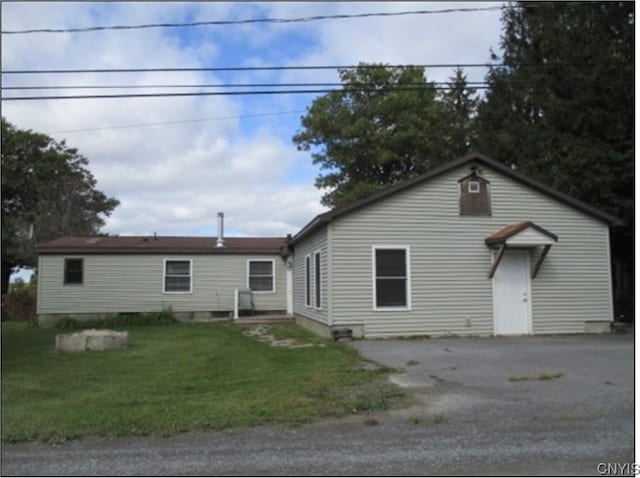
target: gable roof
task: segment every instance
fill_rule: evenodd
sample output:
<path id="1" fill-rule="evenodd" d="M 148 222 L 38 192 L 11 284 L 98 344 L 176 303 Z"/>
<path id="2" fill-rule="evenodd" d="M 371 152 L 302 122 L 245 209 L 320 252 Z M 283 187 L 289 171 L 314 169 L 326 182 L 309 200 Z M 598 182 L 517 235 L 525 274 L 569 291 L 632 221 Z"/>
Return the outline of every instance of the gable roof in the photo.
<path id="1" fill-rule="evenodd" d="M 523 222 L 514 224 L 505 227 L 497 231 L 486 237 L 485 242 L 487 245 L 502 244 L 508 239 L 529 228 L 531 228 L 550 238 L 556 243 L 558 240 L 558 236 L 530 221 Z"/>
<path id="2" fill-rule="evenodd" d="M 423 183 L 442 174 L 471 162 L 477 162 L 485 165 L 521 183 L 547 195 L 584 213 L 611 225 L 622 225 L 624 221 L 614 216 L 599 210 L 579 200 L 554 189 L 517 171 L 498 161 L 478 153 L 472 153 L 463 157 L 445 164 L 423 174 L 380 190 L 364 198 L 335 208 L 317 216 L 299 231 L 292 239 L 293 244 L 303 237 L 335 219 L 350 212 L 361 208 L 400 191 L 407 189 L 415 185 Z"/>
<path id="3" fill-rule="evenodd" d="M 38 248 L 38 254 L 280 254 L 286 244 L 286 238 L 255 238 L 247 237 L 235 238 L 231 237 L 223 239 L 225 246 L 220 248 L 216 247 L 216 237 L 123 236 L 66 236 L 41 244 Z"/>

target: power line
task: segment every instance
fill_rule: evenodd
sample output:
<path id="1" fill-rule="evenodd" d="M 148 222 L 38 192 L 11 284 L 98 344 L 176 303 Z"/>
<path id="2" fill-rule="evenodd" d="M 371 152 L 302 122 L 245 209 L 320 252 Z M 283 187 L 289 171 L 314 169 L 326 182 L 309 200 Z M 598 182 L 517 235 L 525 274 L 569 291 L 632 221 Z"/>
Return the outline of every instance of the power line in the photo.
<path id="1" fill-rule="evenodd" d="M 100 127 L 65 130 L 52 131 L 46 134 L 74 133 L 79 132 L 85 132 L 105 130 L 116 129 L 126 129 L 136 127 L 159 126 L 164 125 L 196 122 L 217 121 L 236 119 L 284 115 L 304 113 L 304 110 L 296 110 L 292 111 L 288 111 L 267 113 L 242 115 L 221 117 L 199 118 L 193 119 L 176 120 L 148 123 L 139 123 L 120 125 L 115 125 Z"/>
<path id="2" fill-rule="evenodd" d="M 220 83 L 216 84 L 158 84 L 136 85 L 70 85 L 48 86 L 2 86 L 0 89 L 5 90 L 58 90 L 81 89 L 122 89 L 163 88 L 215 88 L 256 87 L 335 87 L 344 86 L 344 83 L 334 82 L 326 83 L 244 83 L 224 84 Z M 448 82 L 429 82 L 429 84 L 433 84 L 441 86 L 452 85 L 456 82 L 446 81 Z M 473 81 L 465 83 L 468 85 L 487 85 L 486 81 Z M 358 86 L 369 87 L 376 87 L 375 83 L 358 83 Z M 405 83 L 404 86 L 423 86 L 425 83 Z"/>
<path id="3" fill-rule="evenodd" d="M 330 70 L 351 69 L 360 68 L 364 69 L 381 67 L 380 65 L 366 64 L 361 65 L 308 65 L 266 66 L 238 67 L 178 67 L 156 68 L 130 68 L 108 69 L 60 69 L 38 70 L 8 70 L 1 72 L 4 74 L 57 74 L 100 73 L 120 73 L 175 72 L 198 72 L 209 71 L 220 72 L 239 71 L 243 72 L 248 71 L 272 71 L 295 70 Z M 413 65 L 383 65 L 388 68 L 434 68 L 479 67 L 506 66 L 501 64 L 481 63 L 473 64 L 435 64 Z"/>
<path id="4" fill-rule="evenodd" d="M 260 95 L 291 94 L 314 94 L 336 92 L 372 92 L 395 91 L 424 91 L 433 89 L 438 90 L 449 90 L 453 88 L 449 87 L 425 87 L 417 88 L 413 87 L 399 87 L 368 89 L 356 88 L 334 89 L 281 90 L 269 90 L 210 92 L 190 92 L 147 93 L 133 94 L 91 95 L 40 96 L 3 97 L 1 101 L 38 100 L 84 99 L 101 99 L 134 98 L 171 97 L 221 96 Z M 488 86 L 478 86 L 473 89 L 488 89 Z"/>
<path id="5" fill-rule="evenodd" d="M 156 68 L 126 68 L 104 69 L 58 69 L 36 70 L 6 70 L 1 73 L 5 75 L 14 74 L 73 74 L 96 73 L 115 73 L 182 72 L 203 72 L 210 71 L 214 72 L 245 71 L 321 70 L 338 70 L 378 68 L 382 65 L 386 68 L 485 68 L 508 67 L 513 66 L 505 63 L 452 63 L 448 64 L 398 64 L 394 65 L 376 64 L 346 65 L 305 65 L 235 67 L 178 67 Z M 586 67 L 608 65 L 620 65 L 624 62 L 589 63 L 580 62 L 576 63 L 542 63 L 520 64 L 519 67 L 547 67 L 570 66 L 582 66 Z"/>
<path id="6" fill-rule="evenodd" d="M 130 25 L 115 25 L 56 29 L 50 28 L 19 30 L 7 30 L 0 32 L 7 35 L 42 33 L 81 33 L 110 30 L 129 30 L 159 28 L 177 28 L 211 26 L 223 26 L 265 23 L 278 24 L 311 22 L 323 20 L 350 19 L 377 17 L 390 17 L 414 15 L 423 15 L 453 13 L 464 13 L 501 10 L 514 7 L 502 6 L 494 6 L 490 7 L 452 8 L 447 9 L 392 12 L 378 12 L 355 14 L 322 15 L 290 18 L 265 18 L 234 20 L 217 20 L 196 22 L 174 23 L 161 23 Z"/>

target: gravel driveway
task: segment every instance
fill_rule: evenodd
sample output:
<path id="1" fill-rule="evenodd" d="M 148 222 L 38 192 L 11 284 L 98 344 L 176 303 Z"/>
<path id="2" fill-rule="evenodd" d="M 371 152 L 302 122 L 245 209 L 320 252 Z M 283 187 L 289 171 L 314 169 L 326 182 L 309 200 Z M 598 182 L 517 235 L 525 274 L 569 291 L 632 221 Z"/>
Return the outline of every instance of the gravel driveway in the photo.
<path id="1" fill-rule="evenodd" d="M 361 341 L 352 344 L 367 358 L 405 371 L 391 377 L 410 391 L 416 403 L 409 408 L 321 422 L 297 428 L 261 427 L 233 432 L 191 432 L 167 438 L 151 437 L 114 439 L 96 438 L 78 440 L 54 446 L 35 443 L 10 444 L 2 447 L 2 475 L 427 475 L 498 475 L 502 474 L 551 475 L 597 475 L 598 462 L 630 463 L 634 461 L 634 399 L 633 374 L 634 344 L 632 335 Z"/>

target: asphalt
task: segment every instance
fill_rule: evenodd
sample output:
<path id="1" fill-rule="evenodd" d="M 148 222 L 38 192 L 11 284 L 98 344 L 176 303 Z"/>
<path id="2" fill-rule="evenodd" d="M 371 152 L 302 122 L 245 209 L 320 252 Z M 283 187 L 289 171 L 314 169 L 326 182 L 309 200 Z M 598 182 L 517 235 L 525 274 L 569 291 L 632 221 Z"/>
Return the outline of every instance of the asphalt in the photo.
<path id="1" fill-rule="evenodd" d="M 33 443 L 3 445 L 1 475 L 85 475 L 529 475 L 598 475 L 598 463 L 634 463 L 634 344 L 632 335 L 595 336 L 358 341 L 352 345 L 372 361 L 399 369 L 391 378 L 406 388 L 415 403 L 407 408 L 320 422 L 295 428 L 259 427 L 232 432 L 196 431 L 170 437 L 110 438 L 90 438 L 53 445 Z"/>

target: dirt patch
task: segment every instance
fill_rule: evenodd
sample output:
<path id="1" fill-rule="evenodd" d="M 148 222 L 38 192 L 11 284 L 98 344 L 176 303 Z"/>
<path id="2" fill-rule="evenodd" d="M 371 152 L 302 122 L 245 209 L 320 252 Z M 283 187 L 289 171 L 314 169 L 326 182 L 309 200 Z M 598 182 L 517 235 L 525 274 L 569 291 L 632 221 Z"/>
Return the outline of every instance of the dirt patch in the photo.
<path id="1" fill-rule="evenodd" d="M 291 338 L 289 339 L 277 339 L 270 331 L 270 327 L 266 325 L 258 325 L 242 332 L 244 336 L 251 337 L 260 342 L 266 343 L 273 347 L 282 347 L 294 349 L 297 348 L 320 347 L 325 347 L 325 344 L 316 344 L 308 342 L 304 342 L 298 339 Z"/>

